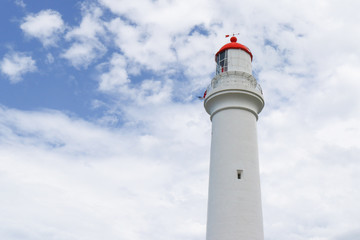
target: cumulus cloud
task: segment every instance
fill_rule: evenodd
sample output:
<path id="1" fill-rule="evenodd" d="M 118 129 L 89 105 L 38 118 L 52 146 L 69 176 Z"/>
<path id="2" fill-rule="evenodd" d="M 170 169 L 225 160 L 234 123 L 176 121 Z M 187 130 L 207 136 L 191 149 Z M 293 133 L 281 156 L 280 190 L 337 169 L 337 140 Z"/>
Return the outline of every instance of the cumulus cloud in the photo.
<path id="1" fill-rule="evenodd" d="M 170 3 L 165 1 L 155 2 L 141 1 L 124 5 L 124 4 L 119 5 L 116 1 L 108 0 L 102 0 L 101 3 L 115 13 L 121 16 L 112 20 L 106 25 L 109 31 L 115 35 L 115 44 L 130 59 L 144 68 L 151 69 L 155 71 L 169 71 L 168 67 L 178 65 L 179 69 L 184 62 L 182 58 L 183 54 L 178 52 L 187 48 L 186 44 L 188 35 L 196 26 L 203 26 L 207 30 L 212 23 L 210 14 L 212 3 L 202 1 L 198 2 L 187 2 L 175 1 Z M 215 43 L 210 39 L 205 39 L 200 36 L 197 46 L 206 46 L 207 43 L 211 44 Z M 189 16 L 184 18 L 182 12 L 187 12 Z M 200 12 L 196 11 L 200 6 L 204 10 Z M 189 64 L 199 58 L 191 59 Z M 206 42 L 201 45 L 201 40 Z M 214 34 L 213 31 L 207 34 Z M 194 72 L 190 70 L 187 72 Z"/>
<path id="2" fill-rule="evenodd" d="M 46 56 L 46 62 L 50 64 L 52 64 L 54 62 L 54 58 L 52 54 L 50 53 L 49 52 Z"/>
<path id="3" fill-rule="evenodd" d="M 65 239 L 80 238 L 97 239 L 106 236 L 107 239 L 143 239 L 144 234 L 152 238 L 169 239 L 182 239 L 189 236 L 201 238 L 205 230 L 204 220 L 206 209 L 207 161 L 199 161 L 199 149 L 208 152 L 204 139 L 209 132 L 208 122 L 203 119 L 206 115 L 196 109 L 200 106 L 178 105 L 177 110 L 170 106 L 152 109 L 160 116 L 161 122 L 144 108 L 146 116 L 140 124 L 137 115 L 129 115 L 129 123 L 117 129 L 99 126 L 90 122 L 68 116 L 56 111 L 26 112 L 0 107 L 0 151 L 2 160 L 0 189 L 7 193 L 0 200 L 1 218 L 0 236 L 5 239 L 14 239 L 14 234 L 39 239 L 47 239 L 50 233 Z M 197 136 L 189 142 L 186 134 L 182 132 L 184 127 Z M 199 123 L 206 128 L 196 128 Z M 184 148 L 193 150 L 184 153 Z M 142 129 L 140 134 L 137 129 Z M 192 216 L 196 212 L 196 217 Z"/>
<path id="4" fill-rule="evenodd" d="M 59 36 L 64 30 L 65 26 L 60 13 L 53 10 L 49 9 L 47 10 L 43 10 L 36 14 L 31 14 L 25 17 L 20 27 L 24 32 L 28 36 L 36 38 L 41 41 L 44 46 L 54 46 L 59 38 Z"/>
<path id="5" fill-rule="evenodd" d="M 106 46 L 102 43 L 100 39 L 105 36 L 104 25 L 103 21 L 100 18 L 103 13 L 101 9 L 95 5 L 91 5 L 84 4 L 82 7 L 83 15 L 82 20 L 79 26 L 74 28 L 67 33 L 65 37 L 67 41 L 71 41 L 73 42 L 70 48 L 63 52 L 62 57 L 70 61 L 73 66 L 77 68 L 86 68 L 90 64 L 96 59 L 98 59 L 105 54 L 107 50 Z"/>
<path id="6" fill-rule="evenodd" d="M 110 0 L 101 0 L 100 3 L 119 17 L 111 20 L 106 23 L 107 30 L 114 35 L 113 40 L 115 44 L 126 57 L 141 70 L 150 70 L 173 79 L 173 76 L 185 76 L 182 80 L 188 83 L 174 81 L 174 86 L 178 89 L 177 96 L 181 98 L 189 98 L 189 92 L 194 93 L 203 90 L 208 83 L 210 73 L 213 72 L 214 64 L 211 50 L 215 51 L 216 47 L 216 34 L 220 26 L 215 19 L 212 18 L 214 3 L 202 1 L 190 2 L 172 1 L 174 2 L 162 1 L 157 2 L 141 1 L 119 5 L 118 2 Z M 196 10 L 200 8 L 204 10 L 200 12 Z M 188 12 L 185 18 L 183 12 Z"/>
<path id="7" fill-rule="evenodd" d="M 121 91 L 126 92 L 126 89 L 125 90 L 121 90 L 121 86 L 122 87 L 126 88 L 126 85 L 130 82 L 126 69 L 127 67 L 127 63 L 125 57 L 117 53 L 114 53 L 108 64 L 108 72 L 103 73 L 100 77 L 99 89 L 102 91 Z"/>
<path id="8" fill-rule="evenodd" d="M 9 79 L 11 83 L 16 83 L 22 80 L 22 76 L 27 73 L 29 72 L 33 72 L 37 69 L 35 60 L 32 59 L 32 57 L 25 53 L 17 52 L 12 52 L 14 53 L 7 54 L 4 56 L 0 63 L 0 68 L 2 73 L 6 75 Z"/>
<path id="9" fill-rule="evenodd" d="M 117 53 L 114 53 L 108 63 L 101 64 L 98 69 L 102 72 L 99 77 L 99 90 L 106 93 L 110 93 L 120 99 L 125 100 L 130 100 L 134 104 L 138 105 L 151 104 L 162 104 L 171 101 L 172 87 L 172 81 L 169 79 L 161 81 L 162 80 L 145 79 L 140 82 L 142 83 L 132 83 L 127 73 L 128 65 L 127 60 L 124 56 Z"/>
<path id="10" fill-rule="evenodd" d="M 24 0 L 15 0 L 15 3 L 16 5 L 22 7 L 20 8 L 25 8 L 26 6 L 26 4 L 22 1 Z"/>
<path id="11" fill-rule="evenodd" d="M 94 59 L 98 58 L 99 56 L 103 55 L 106 50 L 106 48 L 100 43 L 96 41 L 91 41 L 87 42 L 77 42 L 75 43 L 68 49 L 62 54 L 62 57 L 70 61 L 73 66 L 79 69 L 83 67 L 85 68 L 94 61 Z"/>

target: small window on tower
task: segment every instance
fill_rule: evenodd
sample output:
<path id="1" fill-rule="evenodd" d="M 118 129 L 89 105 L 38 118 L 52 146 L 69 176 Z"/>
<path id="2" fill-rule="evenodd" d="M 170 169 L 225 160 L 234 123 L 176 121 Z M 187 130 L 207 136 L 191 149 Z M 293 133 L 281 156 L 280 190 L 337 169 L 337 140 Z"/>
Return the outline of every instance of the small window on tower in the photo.
<path id="1" fill-rule="evenodd" d="M 227 71 L 227 53 L 228 51 L 226 50 L 222 52 L 217 55 L 217 59 L 216 61 L 217 65 L 216 70 L 216 75 L 217 75 L 223 72 Z"/>
<path id="2" fill-rule="evenodd" d="M 237 170 L 237 177 L 238 179 L 242 179 L 243 171 L 244 170 Z"/>

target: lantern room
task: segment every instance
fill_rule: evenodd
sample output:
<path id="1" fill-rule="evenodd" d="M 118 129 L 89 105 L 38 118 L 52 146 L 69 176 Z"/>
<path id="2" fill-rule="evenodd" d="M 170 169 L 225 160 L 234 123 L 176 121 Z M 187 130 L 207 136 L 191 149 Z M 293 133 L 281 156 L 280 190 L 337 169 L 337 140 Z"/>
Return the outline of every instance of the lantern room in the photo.
<path id="1" fill-rule="evenodd" d="M 252 58 L 252 54 L 249 48 L 241 44 L 237 43 L 237 38 L 233 36 L 230 40 L 230 43 L 226 44 L 217 52 L 215 56 L 216 66 L 216 75 L 229 71 L 240 71 L 252 74 L 252 64 L 251 66 Z"/>

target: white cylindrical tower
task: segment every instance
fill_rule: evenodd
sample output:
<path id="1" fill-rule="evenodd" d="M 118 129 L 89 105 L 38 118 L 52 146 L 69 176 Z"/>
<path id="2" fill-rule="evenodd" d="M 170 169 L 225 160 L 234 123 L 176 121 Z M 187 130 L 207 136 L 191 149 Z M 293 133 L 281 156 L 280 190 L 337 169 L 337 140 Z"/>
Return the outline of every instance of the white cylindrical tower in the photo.
<path id="1" fill-rule="evenodd" d="M 260 86 L 252 75 L 252 54 L 247 47 L 238 43 L 236 37 L 231 37 L 231 42 L 225 45 L 216 53 L 215 58 L 217 64 L 216 74 L 207 90 L 204 102 L 204 106 L 212 122 L 212 132 L 209 187 L 208 208 L 206 240 L 264 240 L 261 200 L 256 121 L 264 105 L 264 100 Z"/>

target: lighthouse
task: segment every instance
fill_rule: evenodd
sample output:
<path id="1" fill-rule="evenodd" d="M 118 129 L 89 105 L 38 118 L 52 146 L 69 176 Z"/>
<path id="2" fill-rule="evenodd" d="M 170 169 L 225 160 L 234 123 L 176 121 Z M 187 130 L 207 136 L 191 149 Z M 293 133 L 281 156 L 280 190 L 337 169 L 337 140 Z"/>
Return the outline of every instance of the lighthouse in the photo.
<path id="1" fill-rule="evenodd" d="M 215 55 L 216 67 L 216 73 L 207 90 L 204 102 L 204 106 L 212 122 L 212 131 L 210 161 L 208 207 L 206 240 L 264 240 L 262 213 L 257 138 L 257 125 L 258 115 L 264 107 L 264 101 L 262 91 L 260 86 L 252 75 L 252 60 L 253 56 L 249 48 L 237 42 L 237 38 L 233 36 Z"/>

